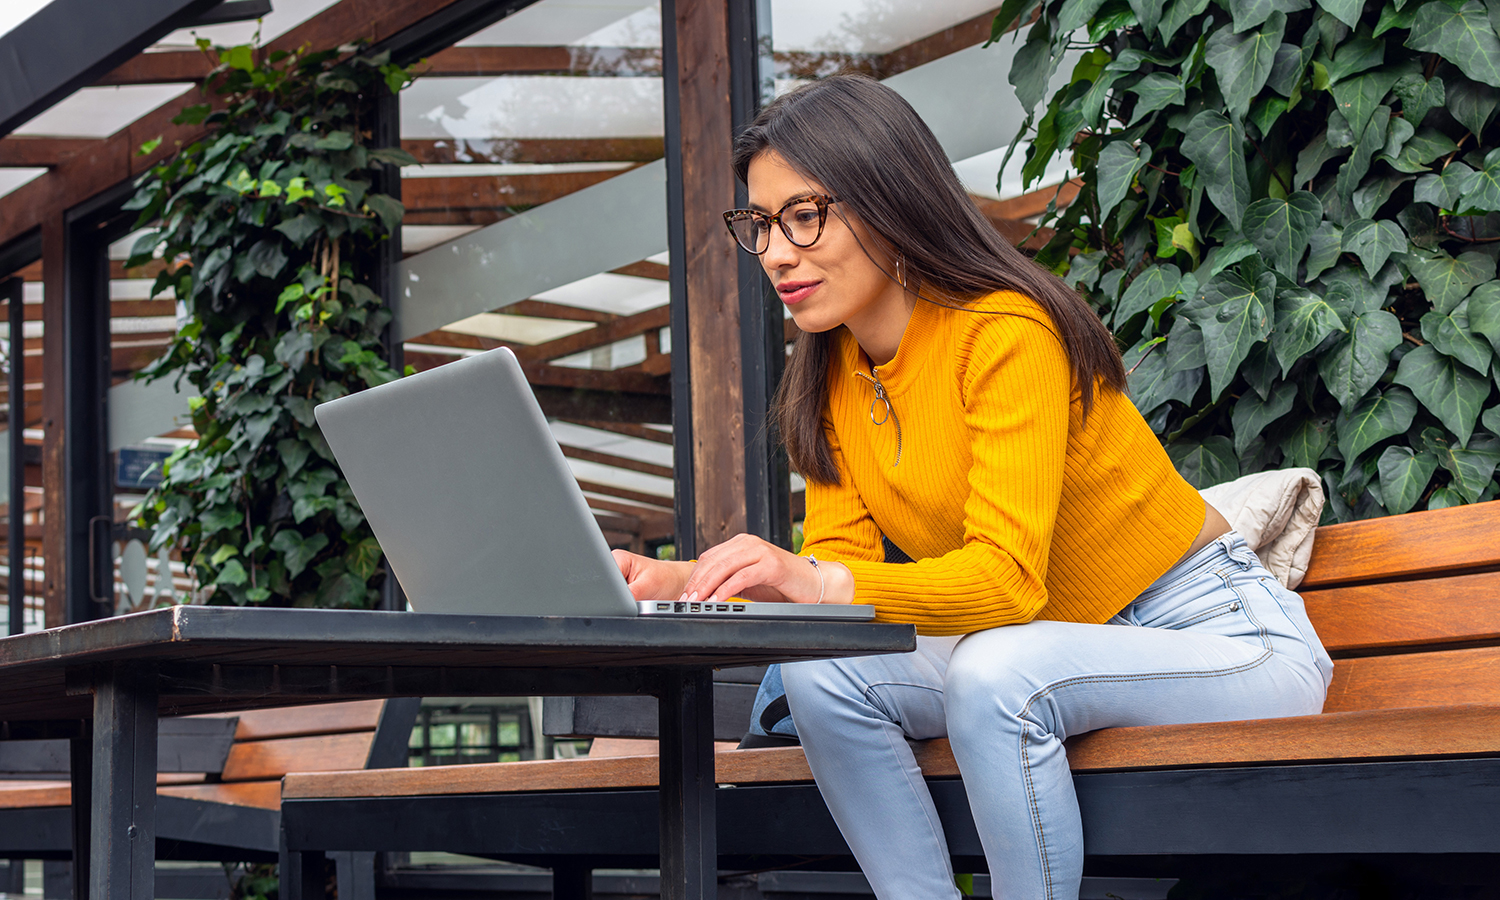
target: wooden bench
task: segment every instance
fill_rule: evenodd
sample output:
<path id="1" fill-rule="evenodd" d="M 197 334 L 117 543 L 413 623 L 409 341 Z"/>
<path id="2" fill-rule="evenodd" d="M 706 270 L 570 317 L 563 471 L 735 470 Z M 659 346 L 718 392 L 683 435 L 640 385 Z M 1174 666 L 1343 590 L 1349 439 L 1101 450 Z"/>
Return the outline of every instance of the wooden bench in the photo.
<path id="1" fill-rule="evenodd" d="M 280 859 L 280 781 L 287 772 L 386 768 L 405 765 L 407 743 L 420 699 L 364 701 L 165 719 L 161 722 L 158 741 L 157 859 L 268 862 Z M 0 780 L 0 857 L 67 860 L 73 853 L 69 740 L 0 742 L 0 770 L 15 780 Z M 67 885 L 59 884 L 58 867 L 50 867 L 48 896 L 67 896 Z"/>
<path id="2" fill-rule="evenodd" d="M 1379 878 L 1390 896 L 1441 897 L 1447 883 L 1461 897 L 1464 884 L 1500 889 L 1500 502 L 1320 528 L 1309 573 L 1300 590 L 1337 667 L 1323 714 L 1285 719 L 1101 730 L 1071 739 L 1067 748 L 1084 817 L 1090 875 L 1181 877 L 1204 886 L 1232 882 L 1238 896 L 1257 896 L 1247 885 L 1259 878 L 1278 891 L 1294 881 L 1307 887 L 1299 896 L 1319 896 L 1320 887 Z M 283 784 L 283 824 L 291 850 L 446 850 L 570 870 L 571 896 L 589 896 L 580 868 L 651 865 L 656 851 L 656 758 L 635 757 L 430 768 L 378 774 L 354 771 L 288 775 Z M 757 869 L 794 864 L 829 869 L 849 866 L 848 850 L 817 794 L 800 747 L 723 752 L 716 756 L 721 867 Z M 917 754 L 944 821 L 958 872 L 986 870 L 949 744 L 936 740 L 917 744 Z"/>

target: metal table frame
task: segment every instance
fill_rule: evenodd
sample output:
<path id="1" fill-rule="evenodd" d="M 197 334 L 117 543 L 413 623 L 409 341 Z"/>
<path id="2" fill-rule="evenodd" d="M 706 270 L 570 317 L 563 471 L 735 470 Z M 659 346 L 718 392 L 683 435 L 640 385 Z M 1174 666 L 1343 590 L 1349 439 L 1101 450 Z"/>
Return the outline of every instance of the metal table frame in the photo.
<path id="1" fill-rule="evenodd" d="M 364 611 L 176 607 L 0 639 L 0 738 L 73 737 L 74 896 L 100 900 L 154 898 L 157 718 L 173 715 L 381 697 L 646 694 L 658 697 L 661 733 L 660 860 L 664 900 L 716 897 L 717 857 L 711 678 L 712 668 L 808 659 L 910 651 L 916 643 L 909 625 L 738 620 L 733 622 L 623 618 L 479 617 Z M 289 889 L 321 897 L 321 875 L 290 857 Z"/>

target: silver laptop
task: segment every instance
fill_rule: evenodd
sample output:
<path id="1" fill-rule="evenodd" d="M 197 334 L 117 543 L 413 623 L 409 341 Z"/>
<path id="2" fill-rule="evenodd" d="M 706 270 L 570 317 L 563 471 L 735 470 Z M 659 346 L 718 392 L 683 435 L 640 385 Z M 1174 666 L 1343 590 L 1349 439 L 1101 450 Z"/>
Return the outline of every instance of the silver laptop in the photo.
<path id="1" fill-rule="evenodd" d="M 758 603 L 737 600 L 722 603 L 638 602 L 633 598 L 513 353 L 500 348 L 319 405 L 314 414 L 408 599 L 420 611 L 463 614 L 603 616 L 650 615 L 869 621 L 875 616 L 873 606 Z"/>

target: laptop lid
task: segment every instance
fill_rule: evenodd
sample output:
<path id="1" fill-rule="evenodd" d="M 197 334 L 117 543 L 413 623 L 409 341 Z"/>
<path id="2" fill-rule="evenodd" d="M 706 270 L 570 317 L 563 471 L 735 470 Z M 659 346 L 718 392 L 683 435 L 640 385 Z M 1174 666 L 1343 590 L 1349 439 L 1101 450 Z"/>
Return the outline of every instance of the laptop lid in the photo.
<path id="1" fill-rule="evenodd" d="M 630 616 L 638 609 L 514 355 L 503 347 L 316 406 L 316 419 L 404 590 L 415 608 L 425 612 L 508 615 Z"/>

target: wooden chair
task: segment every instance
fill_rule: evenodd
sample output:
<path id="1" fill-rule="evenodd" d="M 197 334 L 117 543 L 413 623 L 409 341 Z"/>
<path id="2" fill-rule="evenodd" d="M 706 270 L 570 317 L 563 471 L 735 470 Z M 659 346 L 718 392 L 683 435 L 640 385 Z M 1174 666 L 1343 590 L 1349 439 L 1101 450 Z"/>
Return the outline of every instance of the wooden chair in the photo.
<path id="1" fill-rule="evenodd" d="M 364 701 L 165 719 L 160 724 L 158 750 L 157 859 L 277 862 L 281 852 L 280 781 L 287 772 L 388 768 L 405 765 L 408 737 L 421 700 Z M 0 780 L 0 857 L 68 860 L 73 850 L 68 740 L 0 742 L 0 770 L 17 780 Z M 49 866 L 48 896 L 68 896 L 71 882 L 66 867 Z"/>
<path id="2" fill-rule="evenodd" d="M 1324 713 L 1299 718 L 1100 730 L 1070 739 L 1068 753 L 1084 817 L 1090 874 L 1185 876 L 1206 884 L 1254 878 L 1340 883 L 1374 872 L 1392 886 L 1390 896 L 1442 896 L 1434 880 L 1500 887 L 1500 521 L 1500 501 L 1320 528 L 1302 593 L 1315 626 L 1337 664 Z M 441 849 L 557 868 L 651 865 L 656 849 L 656 758 L 626 757 L 416 769 L 378 775 L 356 771 L 288 775 L 283 784 L 283 823 L 291 848 Z M 820 869 L 848 863 L 848 851 L 817 793 L 800 747 L 725 752 L 716 755 L 721 863 L 727 867 L 764 868 L 822 858 Z M 944 821 L 958 871 L 984 871 L 984 860 L 947 740 L 918 743 L 917 754 Z M 575 875 L 573 897 L 588 896 L 587 879 Z"/>

